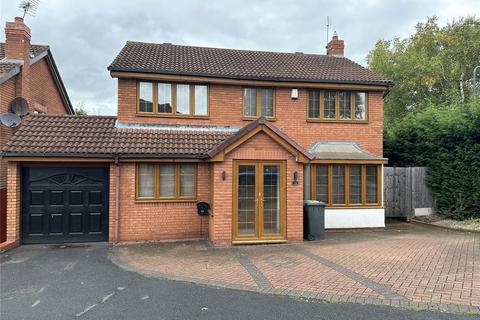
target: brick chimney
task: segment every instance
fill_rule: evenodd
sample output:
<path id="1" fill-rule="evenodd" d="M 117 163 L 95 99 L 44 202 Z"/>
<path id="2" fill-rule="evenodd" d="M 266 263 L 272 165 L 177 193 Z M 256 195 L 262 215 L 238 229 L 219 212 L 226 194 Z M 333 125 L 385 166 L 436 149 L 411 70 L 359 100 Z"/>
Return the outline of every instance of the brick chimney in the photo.
<path id="1" fill-rule="evenodd" d="M 17 80 L 16 91 L 15 95 L 29 99 L 29 88 L 30 50 L 31 31 L 29 27 L 24 24 L 23 18 L 15 17 L 14 22 L 6 22 L 5 29 L 5 59 L 14 62 L 22 63 L 21 69 L 21 73 Z"/>
<path id="2" fill-rule="evenodd" d="M 337 32 L 335 31 L 333 35 L 332 40 L 328 43 L 326 47 L 327 51 L 327 55 L 342 57 L 344 56 L 344 41 L 339 39 Z"/>

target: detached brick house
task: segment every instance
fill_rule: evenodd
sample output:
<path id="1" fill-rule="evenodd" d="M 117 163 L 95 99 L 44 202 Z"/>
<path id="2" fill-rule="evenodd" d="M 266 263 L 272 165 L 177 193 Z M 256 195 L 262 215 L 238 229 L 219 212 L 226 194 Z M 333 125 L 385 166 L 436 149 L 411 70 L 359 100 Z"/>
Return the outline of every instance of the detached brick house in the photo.
<path id="1" fill-rule="evenodd" d="M 303 239 L 303 199 L 316 199 L 326 202 L 326 228 L 331 229 L 384 228 L 384 213 L 382 199 L 382 167 L 386 160 L 382 155 L 382 125 L 383 99 L 392 82 L 343 57 L 343 42 L 335 35 L 327 47 L 327 55 L 237 50 L 135 42 L 128 41 L 108 69 L 112 77 L 118 80 L 118 117 L 34 115 L 15 135 L 3 151 L 8 163 L 9 190 L 13 190 L 8 200 L 8 237 L 10 241 L 34 242 L 179 240 L 184 239 L 208 239 L 217 245 L 298 241 Z M 210 208 L 206 216 L 197 214 L 197 202 L 207 202 Z"/>
<path id="2" fill-rule="evenodd" d="M 7 22 L 5 29 L 5 43 L 0 43 L 0 115 L 9 112 L 9 104 L 16 97 L 22 97 L 26 99 L 30 108 L 29 113 L 74 114 L 73 109 L 52 55 L 49 46 L 30 44 L 31 36 L 30 29 L 24 23 L 22 18 L 15 18 L 15 22 Z M 0 242 L 5 241 L 6 223 L 6 201 L 7 191 L 6 187 L 7 167 L 7 162 L 0 158 Z M 4 147 L 17 129 L 6 127 L 0 124 L 0 150 Z"/>

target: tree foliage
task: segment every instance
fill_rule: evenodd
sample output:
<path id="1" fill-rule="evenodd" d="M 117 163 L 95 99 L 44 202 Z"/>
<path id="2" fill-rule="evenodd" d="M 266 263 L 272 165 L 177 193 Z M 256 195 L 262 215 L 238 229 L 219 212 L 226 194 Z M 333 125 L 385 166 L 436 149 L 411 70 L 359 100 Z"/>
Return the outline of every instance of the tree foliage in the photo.
<path id="1" fill-rule="evenodd" d="M 427 106 L 433 105 L 440 106 L 470 99 L 472 94 L 472 76 L 473 68 L 480 63 L 480 19 L 469 17 L 454 21 L 443 27 L 439 26 L 435 16 L 422 23 L 418 23 L 413 35 L 404 39 L 396 38 L 392 40 L 379 40 L 367 58 L 368 65 L 374 71 L 384 75 L 394 81 L 394 86 L 385 99 L 385 121 L 387 126 L 397 121 L 410 112 L 420 111 Z"/>
<path id="2" fill-rule="evenodd" d="M 74 108 L 75 114 L 76 115 L 82 116 L 84 115 L 88 115 L 85 104 L 82 102 L 81 102 L 77 104 L 78 105 Z"/>
<path id="3" fill-rule="evenodd" d="M 384 136 L 385 156 L 389 158 L 389 164 L 395 166 L 428 166 L 427 181 L 435 195 L 437 211 L 455 219 L 460 219 L 480 217 L 480 100 L 477 99 L 469 103 L 459 103 L 446 107 L 439 107 L 432 104 L 422 107 L 422 111 L 409 114 L 399 123 L 387 129 Z"/>

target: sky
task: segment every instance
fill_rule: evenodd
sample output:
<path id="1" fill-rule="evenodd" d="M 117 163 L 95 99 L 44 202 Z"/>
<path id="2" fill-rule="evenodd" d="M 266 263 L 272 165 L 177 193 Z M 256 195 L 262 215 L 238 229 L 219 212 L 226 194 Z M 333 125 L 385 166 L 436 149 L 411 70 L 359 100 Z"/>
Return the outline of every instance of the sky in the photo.
<path id="1" fill-rule="evenodd" d="M 49 44 L 74 108 L 82 104 L 90 114 L 116 115 L 116 79 L 111 78 L 106 68 L 113 60 L 127 40 L 229 48 L 279 51 L 286 52 L 325 53 L 327 15 L 330 21 L 330 36 L 335 29 L 345 43 L 345 56 L 363 65 L 367 55 L 378 39 L 391 39 L 395 37 L 406 37 L 413 33 L 416 24 L 436 15 L 442 25 L 466 15 L 480 16 L 480 0 L 419 0 L 415 1 L 399 0 L 345 0 L 341 1 L 309 0 L 240 0 L 134 0 L 41 0 L 35 16 L 27 16 L 25 21 L 32 31 L 32 44 Z M 13 21 L 14 17 L 22 14 L 18 9 L 19 0 L 0 0 L 0 23 L 3 27 L 6 21 Z M 0 38 L 4 42 L 4 31 Z"/>

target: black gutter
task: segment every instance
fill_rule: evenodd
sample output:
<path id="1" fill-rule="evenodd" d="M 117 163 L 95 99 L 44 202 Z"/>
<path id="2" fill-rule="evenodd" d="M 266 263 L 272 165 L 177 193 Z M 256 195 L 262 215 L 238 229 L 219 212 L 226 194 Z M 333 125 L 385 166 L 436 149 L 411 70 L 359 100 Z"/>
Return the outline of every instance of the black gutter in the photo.
<path id="1" fill-rule="evenodd" d="M 212 73 L 187 72 L 165 71 L 161 71 L 146 69 L 124 68 L 120 68 L 108 66 L 107 70 L 111 71 L 124 72 L 135 72 L 153 74 L 179 75 L 182 76 L 200 76 L 212 78 L 218 78 L 236 80 L 247 80 L 264 81 L 287 82 L 315 83 L 323 83 L 346 84 L 368 85 L 372 85 L 381 86 L 387 87 L 392 85 L 393 81 L 378 82 L 374 81 L 364 81 L 342 80 L 317 80 L 307 79 L 285 78 L 269 78 L 241 76 L 229 76 L 220 74 Z"/>

